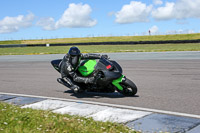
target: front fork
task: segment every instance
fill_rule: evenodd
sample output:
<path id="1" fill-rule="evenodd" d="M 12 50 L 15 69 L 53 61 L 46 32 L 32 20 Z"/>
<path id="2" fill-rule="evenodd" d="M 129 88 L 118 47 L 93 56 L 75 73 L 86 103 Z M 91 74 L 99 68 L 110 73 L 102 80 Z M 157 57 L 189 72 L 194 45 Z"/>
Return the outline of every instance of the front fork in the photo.
<path id="1" fill-rule="evenodd" d="M 127 78 L 123 75 L 117 79 L 112 81 L 112 84 L 118 88 L 118 89 L 122 91 L 123 89 L 123 88 L 120 84 L 120 83 L 125 81 L 126 79 Z"/>

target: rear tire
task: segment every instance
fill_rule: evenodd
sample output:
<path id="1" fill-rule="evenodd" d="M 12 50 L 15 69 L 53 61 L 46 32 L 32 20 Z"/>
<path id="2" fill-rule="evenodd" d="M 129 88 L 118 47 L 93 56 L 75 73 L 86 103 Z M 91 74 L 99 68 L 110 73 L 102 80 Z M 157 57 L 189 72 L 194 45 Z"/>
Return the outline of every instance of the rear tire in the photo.
<path id="1" fill-rule="evenodd" d="M 127 79 L 123 82 L 119 84 L 123 87 L 123 90 L 121 90 L 117 89 L 118 92 L 126 96 L 134 96 L 137 92 L 137 87 L 136 86 L 131 80 Z"/>

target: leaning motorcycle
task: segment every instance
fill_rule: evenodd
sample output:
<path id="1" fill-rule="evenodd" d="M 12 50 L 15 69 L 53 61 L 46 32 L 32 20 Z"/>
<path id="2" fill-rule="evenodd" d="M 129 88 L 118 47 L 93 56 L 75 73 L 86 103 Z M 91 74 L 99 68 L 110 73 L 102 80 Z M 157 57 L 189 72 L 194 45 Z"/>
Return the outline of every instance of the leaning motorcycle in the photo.
<path id="1" fill-rule="evenodd" d="M 122 74 L 123 72 L 121 66 L 115 61 L 107 59 L 108 58 L 101 57 L 100 59 L 96 59 L 82 60 L 79 66 L 78 65 L 77 73 L 84 77 L 92 77 L 92 75 L 96 79 L 94 84 L 90 84 L 78 83 L 81 88 L 81 89 L 86 90 L 90 92 L 109 92 L 107 93 L 115 92 L 116 89 L 119 93 L 120 93 L 126 96 L 133 96 L 137 93 L 137 89 L 136 85 Z M 60 68 L 59 66 L 62 60 L 63 59 L 59 59 L 51 61 L 51 63 L 56 70 L 60 73 Z"/>

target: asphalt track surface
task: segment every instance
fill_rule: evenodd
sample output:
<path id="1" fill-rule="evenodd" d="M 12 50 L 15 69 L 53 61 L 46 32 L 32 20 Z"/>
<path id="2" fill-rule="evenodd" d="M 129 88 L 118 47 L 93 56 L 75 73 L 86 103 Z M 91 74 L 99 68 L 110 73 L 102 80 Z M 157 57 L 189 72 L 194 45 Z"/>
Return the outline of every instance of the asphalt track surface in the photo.
<path id="1" fill-rule="evenodd" d="M 117 93 L 111 93 L 107 94 L 101 93 L 89 93 L 75 94 L 67 88 L 57 83 L 56 78 L 61 76 L 56 72 L 50 63 L 50 59 L 62 58 L 63 55 L 28 56 L 0 56 L 0 92 L 44 96 L 61 98 L 72 99 L 76 99 L 88 101 L 95 101 L 97 102 L 131 106 L 169 111 L 192 114 L 196 115 L 200 115 L 200 52 L 168 52 L 162 53 L 123 53 L 109 54 L 110 58 L 117 60 L 122 67 L 125 75 L 135 83 L 138 88 L 138 94 L 134 97 L 125 97 Z"/>

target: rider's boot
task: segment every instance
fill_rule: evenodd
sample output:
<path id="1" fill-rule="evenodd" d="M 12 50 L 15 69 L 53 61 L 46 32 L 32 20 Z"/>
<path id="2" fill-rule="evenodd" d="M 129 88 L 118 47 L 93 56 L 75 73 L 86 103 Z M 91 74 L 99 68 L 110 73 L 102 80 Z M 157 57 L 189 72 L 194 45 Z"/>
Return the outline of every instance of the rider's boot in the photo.
<path id="1" fill-rule="evenodd" d="M 57 81 L 67 87 L 74 91 L 74 93 L 76 93 L 83 92 L 82 88 L 81 90 L 80 87 L 76 85 L 68 78 L 58 78 Z"/>
<path id="2" fill-rule="evenodd" d="M 71 89 L 75 92 L 73 93 L 79 93 L 81 89 L 80 88 L 79 86 L 75 85 L 74 85 L 69 89 Z"/>

